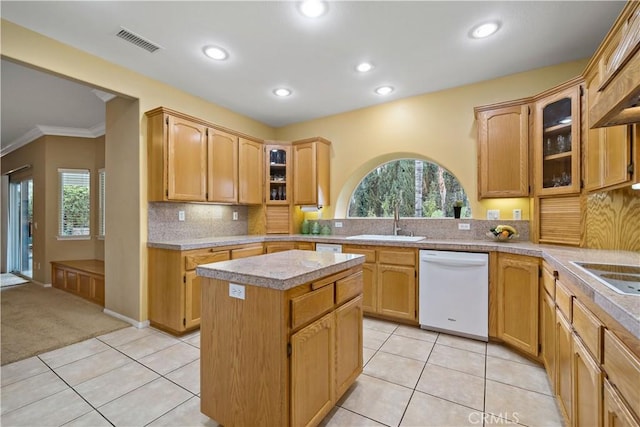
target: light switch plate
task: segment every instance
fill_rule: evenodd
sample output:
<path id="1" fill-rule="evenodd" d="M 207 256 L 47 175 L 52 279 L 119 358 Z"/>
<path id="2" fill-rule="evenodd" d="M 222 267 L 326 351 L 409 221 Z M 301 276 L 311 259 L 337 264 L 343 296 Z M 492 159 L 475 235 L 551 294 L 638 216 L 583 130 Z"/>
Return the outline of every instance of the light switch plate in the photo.
<path id="1" fill-rule="evenodd" d="M 181 221 L 185 221 L 185 211 L 180 210 L 179 212 L 178 210 L 178 220 Z"/>
<path id="2" fill-rule="evenodd" d="M 237 211 L 233 211 L 232 215 L 232 219 L 233 221 L 237 221 L 238 219 L 238 213 Z"/>
<path id="3" fill-rule="evenodd" d="M 513 209 L 513 219 L 516 220 L 521 220 L 522 212 L 522 210 L 520 209 Z"/>
<path id="4" fill-rule="evenodd" d="M 334 222 L 334 227 L 337 228 L 341 228 L 343 227 L 343 223 L 341 221 L 338 221 Z"/>
<path id="5" fill-rule="evenodd" d="M 470 224 L 468 223 L 459 223 L 458 226 L 458 230 L 470 230 Z"/>
<path id="6" fill-rule="evenodd" d="M 500 218 L 500 211 L 498 210 L 487 210 L 487 220 L 499 220 Z"/>

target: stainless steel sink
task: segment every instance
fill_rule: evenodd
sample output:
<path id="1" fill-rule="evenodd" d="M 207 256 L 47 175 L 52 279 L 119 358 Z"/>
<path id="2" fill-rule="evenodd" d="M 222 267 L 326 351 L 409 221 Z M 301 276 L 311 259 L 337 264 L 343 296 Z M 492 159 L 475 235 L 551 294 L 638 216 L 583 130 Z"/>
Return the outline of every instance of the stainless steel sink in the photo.
<path id="1" fill-rule="evenodd" d="M 627 295 L 633 295 L 640 296 L 640 267 L 620 264 L 608 264 L 579 262 L 570 262 L 574 265 L 591 275 L 616 292 Z"/>
<path id="2" fill-rule="evenodd" d="M 356 235 L 352 236 L 346 237 L 346 239 L 353 240 L 367 240 L 390 241 L 398 241 L 413 242 L 420 241 L 426 238 L 423 236 L 416 236 L 394 235 Z"/>

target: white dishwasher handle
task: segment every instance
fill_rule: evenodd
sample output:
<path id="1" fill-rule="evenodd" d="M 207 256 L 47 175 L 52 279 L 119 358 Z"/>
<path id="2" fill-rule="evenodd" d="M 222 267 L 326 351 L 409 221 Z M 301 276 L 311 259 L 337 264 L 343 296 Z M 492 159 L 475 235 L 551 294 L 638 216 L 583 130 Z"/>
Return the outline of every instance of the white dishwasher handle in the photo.
<path id="1" fill-rule="evenodd" d="M 421 258 L 421 262 L 443 265 L 447 266 L 464 267 L 473 267 L 486 265 L 486 260 L 475 260 L 463 259 L 444 257 L 437 257 L 435 258 Z"/>

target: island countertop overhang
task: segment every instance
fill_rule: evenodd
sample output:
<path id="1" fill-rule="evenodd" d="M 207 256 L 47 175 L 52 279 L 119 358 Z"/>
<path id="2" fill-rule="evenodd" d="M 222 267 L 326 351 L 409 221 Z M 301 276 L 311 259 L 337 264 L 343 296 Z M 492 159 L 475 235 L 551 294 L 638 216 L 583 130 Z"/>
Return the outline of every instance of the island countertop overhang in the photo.
<path id="1" fill-rule="evenodd" d="M 290 250 L 285 251 L 239 259 L 199 265 L 196 270 L 197 276 L 286 291 L 292 288 L 362 264 L 366 261 L 363 255 L 354 254 Z"/>

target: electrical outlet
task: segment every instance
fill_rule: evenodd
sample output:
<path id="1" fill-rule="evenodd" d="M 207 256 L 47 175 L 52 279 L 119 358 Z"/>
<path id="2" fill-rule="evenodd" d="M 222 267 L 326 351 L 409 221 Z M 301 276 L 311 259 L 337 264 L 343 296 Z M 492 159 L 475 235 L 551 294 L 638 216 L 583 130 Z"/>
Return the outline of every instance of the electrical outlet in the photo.
<path id="1" fill-rule="evenodd" d="M 237 221 L 238 219 L 238 213 L 237 211 L 233 211 L 232 215 L 232 219 L 233 221 Z"/>
<path id="2" fill-rule="evenodd" d="M 500 218 L 500 211 L 498 210 L 487 210 L 487 220 L 499 220 Z"/>
<path id="3" fill-rule="evenodd" d="M 343 227 L 343 223 L 339 221 L 335 221 L 337 222 L 334 222 L 334 227 L 337 228 L 341 228 Z"/>
<path id="4" fill-rule="evenodd" d="M 244 300 L 245 298 L 245 287 L 246 286 L 237 284 L 231 283 L 229 283 L 229 295 L 230 297 Z"/>
<path id="5" fill-rule="evenodd" d="M 470 230 L 470 224 L 468 223 L 459 223 L 458 226 L 458 230 Z"/>
<path id="6" fill-rule="evenodd" d="M 181 221 L 185 221 L 185 211 L 180 210 L 179 212 L 178 210 L 178 220 Z"/>
<path id="7" fill-rule="evenodd" d="M 513 209 L 513 219 L 516 220 L 521 220 L 522 213 L 521 209 Z"/>

